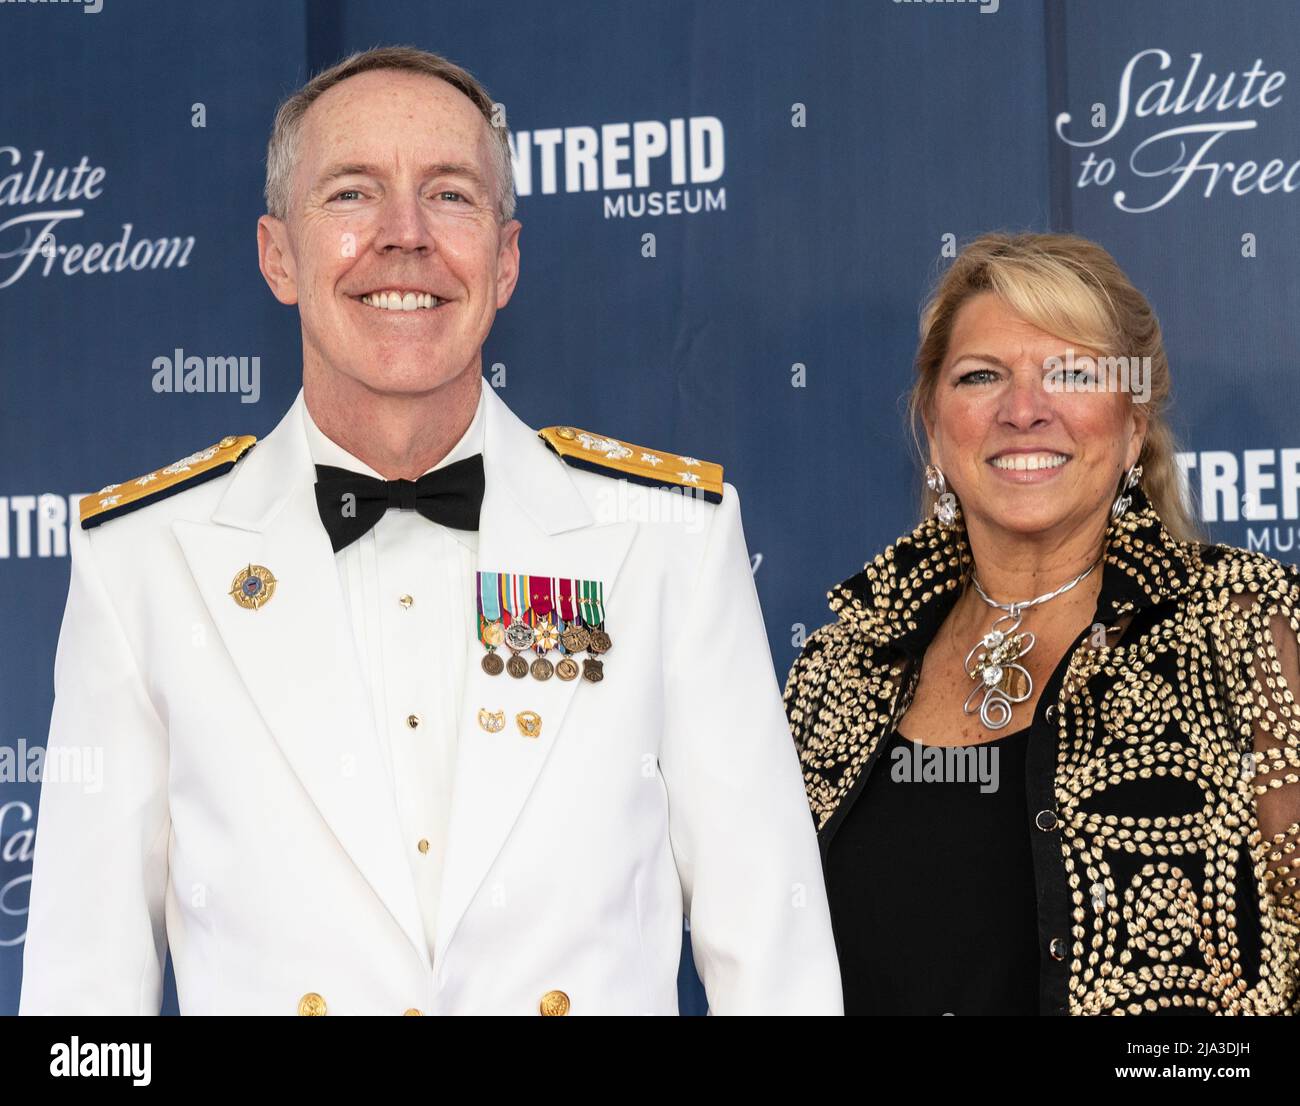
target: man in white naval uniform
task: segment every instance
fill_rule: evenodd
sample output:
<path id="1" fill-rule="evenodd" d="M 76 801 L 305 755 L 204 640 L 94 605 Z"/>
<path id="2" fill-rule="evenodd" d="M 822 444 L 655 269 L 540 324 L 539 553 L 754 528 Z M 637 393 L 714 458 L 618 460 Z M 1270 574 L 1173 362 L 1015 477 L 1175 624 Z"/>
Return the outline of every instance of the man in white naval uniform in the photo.
<path id="1" fill-rule="evenodd" d="M 93 795 L 49 779 L 42 788 L 21 1002 L 21 1013 L 157 1014 L 169 948 L 182 1013 L 417 1014 L 676 1014 L 682 916 L 689 920 L 695 961 L 713 1013 L 842 1013 L 840 982 L 815 837 L 758 607 L 735 492 L 714 465 L 567 427 L 531 431 L 482 380 L 481 345 L 518 279 L 519 249 L 508 147 L 486 92 L 464 71 L 424 51 L 393 48 L 359 54 L 317 77 L 280 107 L 268 155 L 268 214 L 258 223 L 261 271 L 280 302 L 299 306 L 303 338 L 303 391 L 265 440 L 231 436 L 178 462 L 86 497 L 72 541 L 72 579 L 56 664 L 50 751 L 102 746 L 104 787 Z"/>

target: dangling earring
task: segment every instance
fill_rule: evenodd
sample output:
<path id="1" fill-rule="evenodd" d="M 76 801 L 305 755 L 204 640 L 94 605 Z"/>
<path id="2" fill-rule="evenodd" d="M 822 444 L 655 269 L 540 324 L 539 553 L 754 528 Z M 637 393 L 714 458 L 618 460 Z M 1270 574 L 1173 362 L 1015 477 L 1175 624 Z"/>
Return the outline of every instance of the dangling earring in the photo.
<path id="1" fill-rule="evenodd" d="M 933 513 L 942 526 L 949 528 L 955 524 L 958 510 L 957 501 L 954 494 L 946 490 L 946 482 L 940 469 L 932 464 L 927 464 L 925 471 L 926 486 L 937 495 L 933 508 Z"/>
<path id="2" fill-rule="evenodd" d="M 1110 513 L 1112 520 L 1117 520 L 1128 511 L 1131 505 L 1132 497 L 1127 492 L 1137 485 L 1142 474 L 1142 466 L 1135 463 L 1128 471 L 1121 483 L 1121 489 L 1112 505 Z"/>

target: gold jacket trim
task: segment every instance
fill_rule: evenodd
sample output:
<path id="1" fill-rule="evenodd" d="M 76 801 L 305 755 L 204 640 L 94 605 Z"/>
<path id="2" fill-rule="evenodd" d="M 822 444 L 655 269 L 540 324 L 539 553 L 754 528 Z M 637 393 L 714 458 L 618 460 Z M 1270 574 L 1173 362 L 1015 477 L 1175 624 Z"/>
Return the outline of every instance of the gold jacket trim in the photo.
<path id="1" fill-rule="evenodd" d="M 673 486 L 688 490 L 711 502 L 720 502 L 723 494 L 723 469 L 719 464 L 637 445 L 570 426 L 551 426 L 538 431 L 538 435 L 565 463 L 592 471 L 617 473 L 630 480 L 652 486 Z"/>
<path id="2" fill-rule="evenodd" d="M 216 444 L 142 476 L 119 483 L 110 484 L 80 499 L 79 512 L 81 526 L 86 529 L 164 498 L 198 482 L 218 476 L 229 470 L 257 441 L 255 435 L 226 436 Z"/>

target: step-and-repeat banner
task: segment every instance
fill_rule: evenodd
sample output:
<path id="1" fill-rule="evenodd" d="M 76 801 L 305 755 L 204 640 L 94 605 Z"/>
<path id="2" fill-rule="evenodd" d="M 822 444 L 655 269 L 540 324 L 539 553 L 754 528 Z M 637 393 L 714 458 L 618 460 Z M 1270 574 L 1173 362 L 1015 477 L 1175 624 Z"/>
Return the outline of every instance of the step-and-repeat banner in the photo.
<path id="1" fill-rule="evenodd" d="M 958 244 L 985 230 L 1071 230 L 1104 243 L 1154 303 L 1164 325 L 1175 381 L 1174 419 L 1194 500 L 1215 539 L 1297 560 L 1300 412 L 1300 7 L 1291 0 L 1225 4 L 1218 0 L 836 0 L 832 2 L 636 0 L 386 0 L 227 0 L 219 4 L 165 0 L 0 0 L 0 1014 L 17 1010 L 43 747 L 52 703 L 52 664 L 69 575 L 66 538 L 78 495 L 185 455 L 227 434 L 266 434 L 299 388 L 297 313 L 274 302 L 255 265 L 265 142 L 278 99 L 343 54 L 381 43 L 412 43 L 467 65 L 505 107 L 514 136 L 524 268 L 516 295 L 487 342 L 485 366 L 515 412 L 533 425 L 567 423 L 721 462 L 740 493 L 752 560 L 780 680 L 806 632 L 829 619 L 824 592 L 914 524 L 919 479 L 902 417 L 921 298 Z M 165 386 L 188 357 L 237 359 L 223 392 L 191 392 Z M 687 950 L 682 961 L 683 1012 L 703 1009 Z"/>

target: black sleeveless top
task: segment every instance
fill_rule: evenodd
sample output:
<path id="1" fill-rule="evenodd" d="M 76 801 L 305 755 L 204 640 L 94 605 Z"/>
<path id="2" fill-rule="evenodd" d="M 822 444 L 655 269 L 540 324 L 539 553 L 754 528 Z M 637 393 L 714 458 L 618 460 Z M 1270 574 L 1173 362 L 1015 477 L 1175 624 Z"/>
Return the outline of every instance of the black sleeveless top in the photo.
<path id="1" fill-rule="evenodd" d="M 1031 726 L 991 741 L 956 749 L 919 745 L 893 731 L 851 810 L 831 842 L 825 864 L 827 891 L 843 981 L 846 1015 L 1039 1015 L 1039 944 L 1030 820 L 1025 795 L 1025 757 Z"/>

